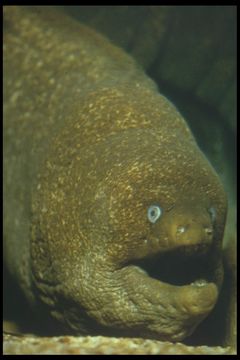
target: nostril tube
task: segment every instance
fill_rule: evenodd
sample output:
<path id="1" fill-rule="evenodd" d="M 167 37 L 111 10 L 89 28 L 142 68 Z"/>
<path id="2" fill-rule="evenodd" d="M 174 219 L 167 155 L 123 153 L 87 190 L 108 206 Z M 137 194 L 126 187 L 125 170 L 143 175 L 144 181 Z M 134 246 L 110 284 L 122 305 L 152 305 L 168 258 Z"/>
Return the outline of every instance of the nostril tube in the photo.
<path id="1" fill-rule="evenodd" d="M 181 234 L 185 232 L 186 231 L 186 227 L 184 226 L 178 226 L 177 229 L 176 233 L 177 232 L 179 234 Z"/>
<path id="2" fill-rule="evenodd" d="M 204 229 L 206 234 L 208 235 L 212 235 L 213 233 L 213 229 L 209 227 L 207 227 Z"/>

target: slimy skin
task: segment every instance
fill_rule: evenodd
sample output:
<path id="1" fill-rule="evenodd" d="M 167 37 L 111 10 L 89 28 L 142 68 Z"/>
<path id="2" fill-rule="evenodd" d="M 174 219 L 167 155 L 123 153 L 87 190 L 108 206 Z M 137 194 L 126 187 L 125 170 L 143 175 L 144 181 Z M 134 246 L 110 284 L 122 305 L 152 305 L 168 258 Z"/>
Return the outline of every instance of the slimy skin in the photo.
<path id="1" fill-rule="evenodd" d="M 73 333 L 105 334 L 153 338 L 161 340 L 178 341 L 190 335 L 215 306 L 223 279 L 221 251 L 226 214 L 226 197 L 218 176 L 198 147 L 185 121 L 175 108 L 164 96 L 160 95 L 156 86 L 127 54 L 109 43 L 106 39 L 62 14 L 43 8 L 6 7 L 4 13 L 4 235 L 4 254 L 6 265 L 34 307 L 45 306 L 48 313 Z"/>

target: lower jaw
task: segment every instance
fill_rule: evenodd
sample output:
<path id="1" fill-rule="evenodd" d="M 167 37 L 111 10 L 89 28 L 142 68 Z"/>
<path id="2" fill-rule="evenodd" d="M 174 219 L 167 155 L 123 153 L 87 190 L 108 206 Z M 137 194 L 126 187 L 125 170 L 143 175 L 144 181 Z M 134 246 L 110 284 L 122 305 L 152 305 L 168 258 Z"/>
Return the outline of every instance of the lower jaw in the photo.
<path id="1" fill-rule="evenodd" d="M 217 257 L 212 248 L 205 253 L 197 253 L 189 251 L 187 252 L 176 249 L 176 250 L 167 252 L 151 257 L 139 260 L 131 261 L 131 265 L 134 265 L 150 277 L 170 286 L 184 288 L 191 290 L 191 288 L 199 289 L 199 291 L 209 288 L 209 286 L 214 286 L 217 294 L 216 300 L 222 286 L 223 277 L 222 264 L 221 259 L 215 260 Z M 215 318 L 219 316 L 217 300 L 209 303 L 209 307 L 198 323 L 189 329 L 188 334 L 178 335 L 173 341 L 180 341 L 187 344 L 202 345 L 219 345 L 219 342 L 212 343 L 212 337 L 217 338 L 216 334 L 211 334 L 211 330 L 207 329 L 214 329 L 215 332 L 219 332 L 219 329 L 215 329 L 215 325 L 210 322 L 216 322 Z"/>

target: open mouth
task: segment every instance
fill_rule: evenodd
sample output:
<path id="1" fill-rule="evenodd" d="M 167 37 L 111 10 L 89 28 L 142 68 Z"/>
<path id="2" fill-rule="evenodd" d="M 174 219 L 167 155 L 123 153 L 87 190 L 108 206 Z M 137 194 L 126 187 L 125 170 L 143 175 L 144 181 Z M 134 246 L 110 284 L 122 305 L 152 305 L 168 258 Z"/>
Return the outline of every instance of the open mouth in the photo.
<path id="1" fill-rule="evenodd" d="M 127 285 L 126 287 L 131 289 L 130 294 L 130 299 L 134 298 L 134 306 L 139 310 L 135 312 L 144 315 L 146 329 L 140 329 L 140 334 L 158 339 L 176 342 L 181 341 L 191 336 L 202 321 L 206 319 L 217 303 L 219 292 L 217 281 L 216 247 L 214 245 L 194 244 L 196 245 L 180 246 L 141 259 L 129 261 L 121 270 L 121 275 Z M 119 276 L 119 272 L 115 273 Z"/>
<path id="2" fill-rule="evenodd" d="M 177 286 L 180 286 L 192 284 L 200 286 L 208 282 L 213 282 L 213 276 L 212 252 L 210 248 L 203 245 L 192 245 L 194 246 L 182 247 L 155 255 L 154 256 L 138 260 L 130 263 L 139 267 L 147 273 L 151 277 L 166 283 Z"/>

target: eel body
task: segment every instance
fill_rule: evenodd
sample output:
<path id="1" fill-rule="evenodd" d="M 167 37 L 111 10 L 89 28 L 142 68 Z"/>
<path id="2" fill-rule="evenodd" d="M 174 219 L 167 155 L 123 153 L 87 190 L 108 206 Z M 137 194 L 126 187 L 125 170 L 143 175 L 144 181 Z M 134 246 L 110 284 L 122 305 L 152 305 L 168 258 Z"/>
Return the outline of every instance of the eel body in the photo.
<path id="1" fill-rule="evenodd" d="M 69 331 L 76 334 L 90 334 L 136 336 L 172 341 L 178 341 L 188 337 L 213 309 L 217 301 L 223 278 L 221 252 L 227 205 L 225 193 L 217 175 L 197 145 L 186 123 L 174 106 L 158 92 L 157 86 L 144 73 L 132 58 L 98 34 L 64 15 L 42 7 L 4 7 L 4 258 L 7 266 L 30 302 L 36 307 L 42 307 Z"/>

